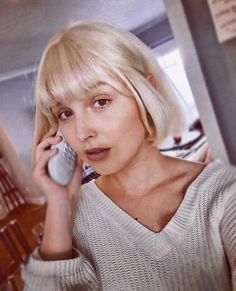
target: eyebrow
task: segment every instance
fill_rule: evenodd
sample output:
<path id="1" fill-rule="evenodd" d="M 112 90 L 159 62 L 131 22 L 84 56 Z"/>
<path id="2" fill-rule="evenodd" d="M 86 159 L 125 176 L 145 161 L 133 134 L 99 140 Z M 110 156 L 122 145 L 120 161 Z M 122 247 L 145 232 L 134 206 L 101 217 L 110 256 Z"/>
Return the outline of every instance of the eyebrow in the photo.
<path id="1" fill-rule="evenodd" d="M 113 92 L 115 89 L 116 91 L 116 89 L 106 83 L 101 83 L 99 84 L 92 89 L 91 92 L 92 95 L 97 94 L 101 94 L 104 92 L 102 91 Z"/>
<path id="2" fill-rule="evenodd" d="M 99 82 L 99 83 L 91 88 L 92 89 L 88 91 L 88 98 L 92 98 L 100 94 L 103 94 L 103 90 L 104 91 L 111 93 L 112 93 L 112 91 L 116 90 L 116 89 L 104 82 Z M 50 110 L 53 114 L 53 109 L 58 107 L 63 106 L 63 104 L 59 102 L 57 102 L 52 106 L 51 105 Z"/>

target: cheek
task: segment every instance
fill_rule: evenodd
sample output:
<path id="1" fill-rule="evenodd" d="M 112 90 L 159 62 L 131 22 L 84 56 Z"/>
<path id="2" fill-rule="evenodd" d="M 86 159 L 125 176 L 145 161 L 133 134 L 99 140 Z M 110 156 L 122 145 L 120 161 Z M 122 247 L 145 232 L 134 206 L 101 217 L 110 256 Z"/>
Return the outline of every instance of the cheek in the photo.
<path id="1" fill-rule="evenodd" d="M 133 120 L 128 123 L 127 123 L 125 128 L 124 129 L 122 137 L 121 135 L 118 142 L 123 145 L 123 150 L 125 154 L 126 150 L 128 152 L 132 151 L 136 151 L 140 146 L 143 142 L 145 138 L 145 130 L 142 123 L 138 120 Z"/>
<path id="2" fill-rule="evenodd" d="M 126 112 L 125 117 L 124 115 L 122 125 L 124 129 L 124 132 L 126 132 L 132 135 L 132 136 L 136 136 L 139 137 L 145 135 L 145 128 L 141 119 L 137 106 L 136 105 L 134 106 L 130 106 L 130 110 Z M 121 119 L 122 121 L 122 118 Z"/>
<path id="3" fill-rule="evenodd" d="M 146 134 L 145 128 L 139 115 L 137 110 L 131 110 L 121 117 L 119 122 L 117 122 L 117 128 L 112 132 L 116 133 L 116 139 L 115 139 L 118 146 L 123 152 L 124 156 L 129 153 L 133 151 L 134 152 L 138 149 L 143 142 L 145 138 Z"/>

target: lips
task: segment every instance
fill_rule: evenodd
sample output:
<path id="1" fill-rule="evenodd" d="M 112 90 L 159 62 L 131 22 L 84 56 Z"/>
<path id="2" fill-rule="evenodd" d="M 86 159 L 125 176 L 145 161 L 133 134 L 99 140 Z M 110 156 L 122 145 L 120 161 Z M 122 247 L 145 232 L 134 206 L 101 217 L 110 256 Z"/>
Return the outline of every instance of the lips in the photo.
<path id="1" fill-rule="evenodd" d="M 102 159 L 106 158 L 110 151 L 110 148 L 95 148 L 87 150 L 85 152 L 89 160 L 94 161 L 102 160 Z"/>

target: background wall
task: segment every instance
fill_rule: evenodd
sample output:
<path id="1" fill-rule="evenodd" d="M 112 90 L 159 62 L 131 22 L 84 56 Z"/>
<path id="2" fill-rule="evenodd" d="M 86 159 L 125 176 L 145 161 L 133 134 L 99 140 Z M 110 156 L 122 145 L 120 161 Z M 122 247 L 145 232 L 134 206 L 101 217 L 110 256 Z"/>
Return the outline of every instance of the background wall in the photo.
<path id="1" fill-rule="evenodd" d="M 181 50 L 187 74 L 207 137 L 210 146 L 215 157 L 220 158 L 233 164 L 236 164 L 236 137 L 234 133 L 236 125 L 235 119 L 236 107 L 236 86 L 235 82 L 236 52 L 236 41 L 235 39 L 222 44 L 218 43 L 206 0 L 178 0 L 174 1 L 170 0 L 165 0 L 166 9 L 168 16 L 174 35 Z"/>
<path id="2" fill-rule="evenodd" d="M 208 91 L 215 113 L 226 148 L 231 162 L 236 164 L 236 134 L 234 134 L 236 131 L 236 39 L 233 39 L 221 44 L 218 43 L 209 10 L 206 0 L 200 0 L 196 1 L 192 0 L 183 0 L 182 3 L 193 39 Z"/>

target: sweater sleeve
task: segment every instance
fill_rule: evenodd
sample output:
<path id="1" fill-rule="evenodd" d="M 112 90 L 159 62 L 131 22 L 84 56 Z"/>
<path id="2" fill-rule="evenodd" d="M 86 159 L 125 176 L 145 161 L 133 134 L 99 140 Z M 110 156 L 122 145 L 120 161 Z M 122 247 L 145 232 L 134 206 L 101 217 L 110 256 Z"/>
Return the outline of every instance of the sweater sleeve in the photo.
<path id="1" fill-rule="evenodd" d="M 79 255 L 77 258 L 67 260 L 49 261 L 44 261 L 41 257 L 39 253 L 39 248 L 37 247 L 31 255 L 27 264 L 23 266 L 22 271 L 22 277 L 25 283 L 24 291 L 35 291 L 48 290 L 52 291 L 69 290 L 98 290 L 97 281 L 95 271 L 93 267 L 85 257 L 80 253 L 76 250 Z"/>
<path id="2" fill-rule="evenodd" d="M 226 202 L 221 222 L 221 234 L 224 246 L 225 251 L 230 265 L 232 278 L 233 290 L 235 290 L 236 291 L 236 185 L 234 184 L 233 194 L 231 194 L 229 198 L 227 196 L 227 202 Z"/>

